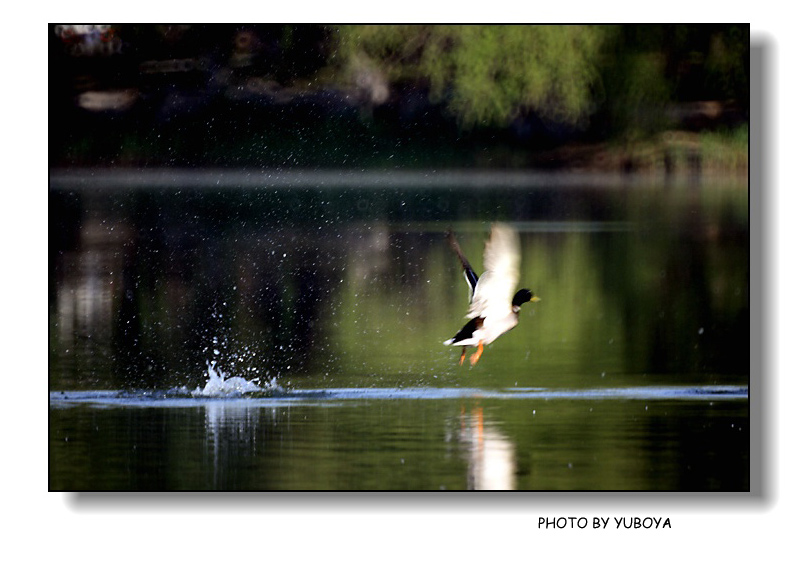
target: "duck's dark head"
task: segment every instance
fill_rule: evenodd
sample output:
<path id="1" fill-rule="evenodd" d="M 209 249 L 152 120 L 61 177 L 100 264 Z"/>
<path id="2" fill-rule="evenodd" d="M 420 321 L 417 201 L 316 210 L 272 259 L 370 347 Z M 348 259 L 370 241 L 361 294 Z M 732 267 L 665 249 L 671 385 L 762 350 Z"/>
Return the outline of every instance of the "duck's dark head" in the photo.
<path id="1" fill-rule="evenodd" d="M 517 291 L 513 298 L 512 303 L 513 307 L 517 312 L 521 305 L 527 302 L 536 302 L 541 300 L 539 297 L 535 296 L 531 290 L 527 289 L 522 289 Z"/>

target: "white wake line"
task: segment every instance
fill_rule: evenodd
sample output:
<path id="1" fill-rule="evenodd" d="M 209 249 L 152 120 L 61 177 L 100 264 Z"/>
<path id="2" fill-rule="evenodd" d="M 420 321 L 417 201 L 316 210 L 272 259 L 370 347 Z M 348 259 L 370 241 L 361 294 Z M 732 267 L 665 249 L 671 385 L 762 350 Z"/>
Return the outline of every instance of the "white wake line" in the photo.
<path id="1" fill-rule="evenodd" d="M 540 400 L 559 399 L 624 400 L 681 400 L 685 401 L 706 400 L 716 401 L 748 399 L 749 391 L 747 386 L 667 386 L 573 389 L 519 388 L 488 390 L 476 388 L 370 388 L 296 389 L 279 392 L 269 396 L 201 397 L 174 396 L 162 393 L 135 393 L 119 391 L 56 391 L 50 393 L 50 406 L 54 408 L 86 403 L 110 406 L 157 406 L 166 407 L 193 406 L 209 402 L 224 402 L 263 405 L 269 406 L 296 403 L 357 400 L 424 399 L 431 400 L 477 398 L 502 399 L 510 400 L 535 398 Z"/>

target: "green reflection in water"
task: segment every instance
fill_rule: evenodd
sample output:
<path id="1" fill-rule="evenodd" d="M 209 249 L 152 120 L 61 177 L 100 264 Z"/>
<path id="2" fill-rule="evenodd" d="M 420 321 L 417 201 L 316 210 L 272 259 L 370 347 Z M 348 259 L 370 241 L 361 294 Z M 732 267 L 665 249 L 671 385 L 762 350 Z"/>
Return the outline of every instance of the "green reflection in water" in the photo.
<path id="1" fill-rule="evenodd" d="M 406 203 L 418 202 L 416 213 L 423 219 L 439 209 L 437 200 L 470 199 L 470 192 L 404 194 L 394 190 L 368 199 L 360 220 L 362 192 L 343 192 L 324 197 L 317 194 L 191 193 L 179 202 L 173 194 L 78 194 L 77 243 L 53 250 L 51 296 L 51 383 L 54 388 L 165 386 L 203 378 L 205 362 L 213 359 L 242 376 L 307 378 L 327 374 L 346 379 L 366 375 L 405 385 L 464 373 L 449 365 L 454 352 L 440 345 L 462 323 L 468 293 L 442 234 L 449 225 L 459 233 L 464 250 L 478 270 L 489 222 L 463 220 L 458 210 L 430 223 L 407 218 Z M 523 308 L 520 326 L 488 348 L 487 367 L 472 371 L 494 385 L 540 382 L 556 377 L 575 387 L 599 376 L 619 373 L 718 374 L 746 376 L 749 359 L 748 257 L 746 202 L 733 188 L 722 193 L 709 191 L 594 191 L 556 200 L 549 193 L 526 195 L 512 191 L 474 198 L 478 205 L 464 212 L 465 218 L 492 208 L 495 219 L 505 219 L 514 204 L 523 247 L 521 282 L 544 299 Z M 292 211 L 273 214 L 296 197 Z M 284 215 L 297 218 L 297 225 L 285 224 Z"/>
<path id="2" fill-rule="evenodd" d="M 747 449 L 749 438 L 744 401 L 714 403 L 658 400 L 637 401 L 550 399 L 500 401 L 472 398 L 455 400 L 387 399 L 262 407 L 218 401 L 197 408 L 63 409 L 51 411 L 50 460 L 50 488 L 57 490 L 451 490 L 478 489 L 565 490 L 746 490 L 749 484 Z"/>
<path id="3" fill-rule="evenodd" d="M 106 192 L 51 192 L 50 389 L 129 389 L 203 385 L 206 361 L 216 360 L 226 372 L 248 378 L 272 379 L 289 388 L 385 387 L 574 388 L 747 382 L 749 367 L 749 252 L 746 189 L 708 187 L 664 190 L 417 190 Z M 531 489 L 746 490 L 749 486 L 749 435 L 747 403 L 739 401 L 473 399 L 365 400 L 266 408 L 219 404 L 177 409 L 80 407 L 50 410 L 50 489 L 460 489 L 481 487 Z M 441 345 L 462 325 L 468 291 L 443 235 L 452 226 L 477 271 L 489 225 L 492 220 L 512 221 L 522 234 L 522 283 L 543 299 L 523 307 L 520 325 L 488 347 L 477 367 L 458 366 L 459 350 Z"/>

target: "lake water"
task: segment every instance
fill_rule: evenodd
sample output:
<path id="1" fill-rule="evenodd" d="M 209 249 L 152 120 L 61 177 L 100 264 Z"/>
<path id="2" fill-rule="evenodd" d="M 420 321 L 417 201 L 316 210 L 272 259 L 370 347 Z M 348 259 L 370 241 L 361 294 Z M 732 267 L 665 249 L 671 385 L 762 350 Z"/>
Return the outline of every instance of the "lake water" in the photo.
<path id="1" fill-rule="evenodd" d="M 50 180 L 49 309 L 49 473 L 51 490 L 430 490 L 501 489 L 550 490 L 745 491 L 750 489 L 749 365 L 750 345 L 748 192 L 746 183 L 498 172 L 166 171 L 52 171 Z M 519 231 L 522 248 L 521 283 L 543 299 L 523 306 L 519 326 L 486 348 L 477 366 L 458 365 L 460 349 L 442 345 L 463 324 L 469 293 L 444 233 L 451 228 L 477 271 L 481 272 L 483 244 L 493 221 L 509 222 Z"/>

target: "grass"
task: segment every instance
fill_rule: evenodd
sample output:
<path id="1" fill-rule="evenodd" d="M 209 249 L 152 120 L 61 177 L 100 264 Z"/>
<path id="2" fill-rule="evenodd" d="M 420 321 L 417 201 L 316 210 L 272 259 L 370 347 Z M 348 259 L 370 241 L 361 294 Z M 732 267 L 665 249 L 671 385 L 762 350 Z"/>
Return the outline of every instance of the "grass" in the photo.
<path id="1" fill-rule="evenodd" d="M 747 172 L 749 161 L 749 128 L 747 124 L 732 130 L 713 132 L 704 132 L 699 135 L 699 148 L 701 159 L 705 168 L 712 170 L 742 171 Z"/>
<path id="2" fill-rule="evenodd" d="M 616 171 L 656 174 L 700 173 L 746 175 L 748 171 L 749 131 L 748 124 L 723 130 L 694 132 L 679 130 L 668 130 L 655 136 L 621 144 L 608 144 L 593 152 L 587 160 L 586 167 L 593 170 Z"/>

